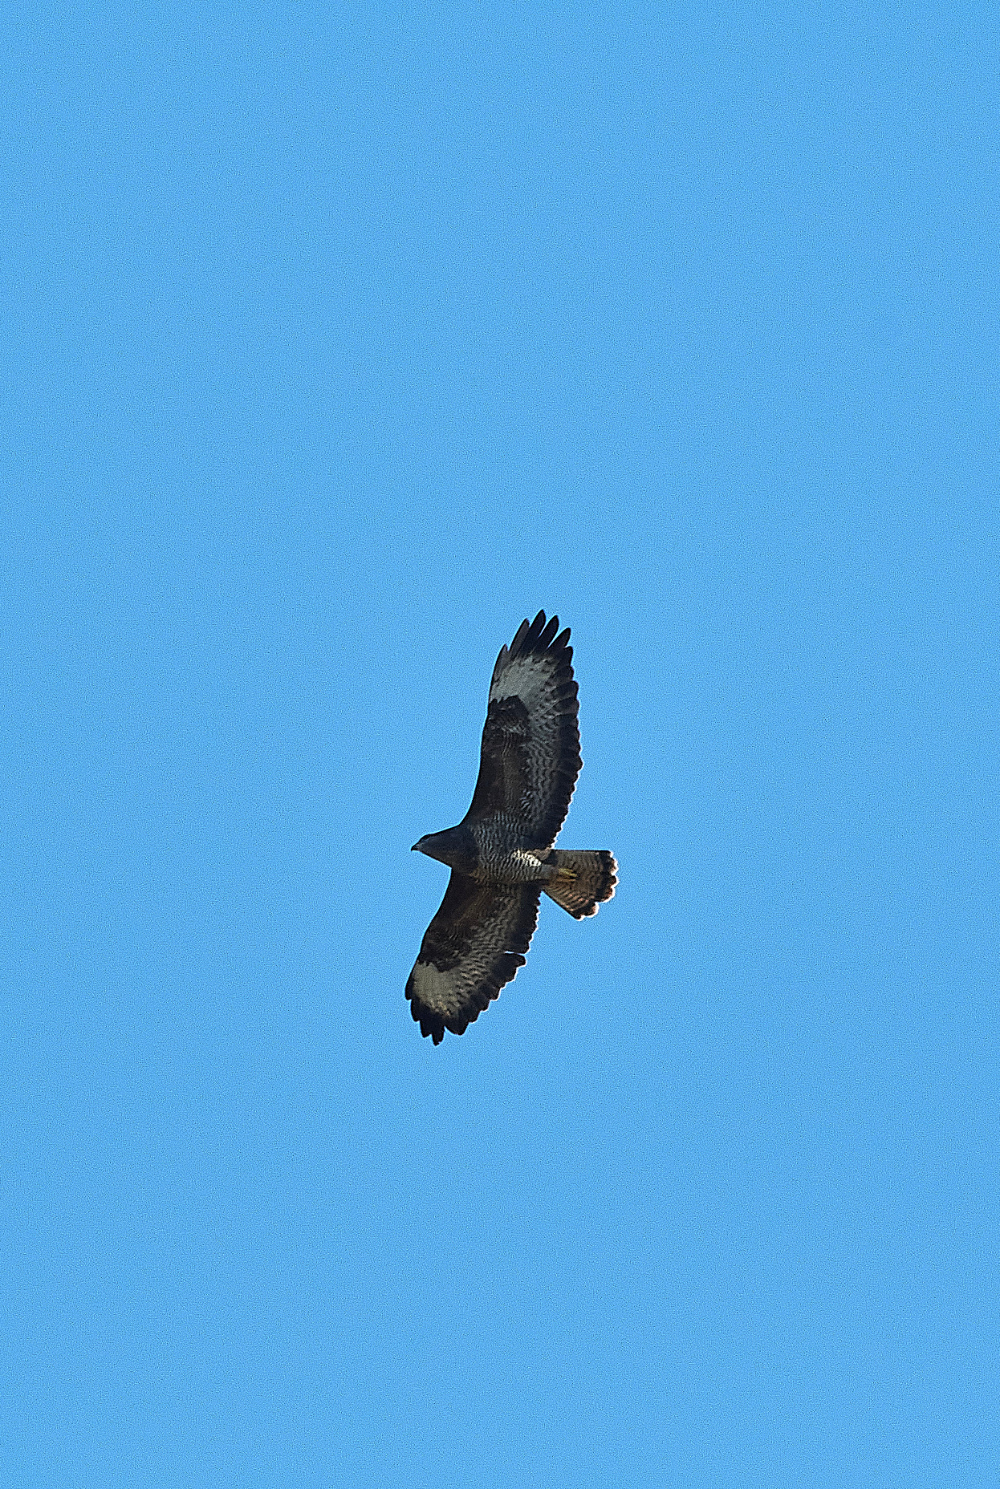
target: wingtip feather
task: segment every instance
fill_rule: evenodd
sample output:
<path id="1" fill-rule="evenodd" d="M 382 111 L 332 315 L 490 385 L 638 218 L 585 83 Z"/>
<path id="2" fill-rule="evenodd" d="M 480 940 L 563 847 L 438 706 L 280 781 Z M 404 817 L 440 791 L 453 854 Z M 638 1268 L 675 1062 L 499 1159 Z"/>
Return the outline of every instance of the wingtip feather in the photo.
<path id="1" fill-rule="evenodd" d="M 555 614 L 548 619 L 544 610 L 540 610 L 532 621 L 523 620 L 507 650 L 511 658 L 527 653 L 537 653 L 546 652 L 564 654 L 566 662 L 572 659 L 572 650 L 569 645 L 571 631 L 568 626 L 559 632 L 559 617 Z"/>

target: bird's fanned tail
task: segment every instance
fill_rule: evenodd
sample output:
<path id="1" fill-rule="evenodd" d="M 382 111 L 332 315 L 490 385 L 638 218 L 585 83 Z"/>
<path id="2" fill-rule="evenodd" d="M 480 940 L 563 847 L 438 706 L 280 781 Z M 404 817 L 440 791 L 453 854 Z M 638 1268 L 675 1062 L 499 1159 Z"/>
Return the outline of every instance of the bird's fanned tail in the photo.
<path id="1" fill-rule="evenodd" d="M 612 898 L 617 880 L 617 863 L 613 855 L 605 850 L 553 850 L 547 855 L 546 862 L 562 871 L 558 877 L 543 884 L 544 892 L 576 919 L 596 915 L 599 904 Z"/>

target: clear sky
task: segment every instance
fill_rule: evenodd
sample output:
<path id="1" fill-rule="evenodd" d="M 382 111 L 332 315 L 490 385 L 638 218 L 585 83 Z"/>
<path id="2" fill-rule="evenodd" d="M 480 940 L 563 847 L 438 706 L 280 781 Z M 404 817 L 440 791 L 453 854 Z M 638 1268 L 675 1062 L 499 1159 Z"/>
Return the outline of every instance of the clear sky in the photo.
<path id="1" fill-rule="evenodd" d="M 5 46 L 2 646 L 5 682 L 5 1024 L 0 1057 L 4 1324 L 0 1480 L 20 1489 L 993 1489 L 1000 1482 L 997 928 L 998 14 L 995 5 L 637 4 L 43 4 L 7 19 Z M 617 898 L 579 925 L 546 900 L 527 966 L 461 1039 L 421 1040 L 402 988 L 448 874 L 409 845 L 463 816 L 472 793 L 491 665 L 521 620 L 543 607 L 573 628 L 585 764 L 562 845 L 613 848 L 622 866 Z"/>

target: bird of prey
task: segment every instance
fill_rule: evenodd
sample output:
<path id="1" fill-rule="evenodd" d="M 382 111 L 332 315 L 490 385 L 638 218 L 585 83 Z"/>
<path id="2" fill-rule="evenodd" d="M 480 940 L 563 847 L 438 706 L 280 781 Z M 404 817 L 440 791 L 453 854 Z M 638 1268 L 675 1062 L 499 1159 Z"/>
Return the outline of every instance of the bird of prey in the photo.
<path id="1" fill-rule="evenodd" d="M 422 837 L 413 848 L 448 865 L 452 872 L 442 904 L 430 924 L 406 986 L 406 996 L 423 1035 L 440 1044 L 446 1030 L 460 1036 L 522 966 L 536 923 L 542 890 L 575 918 L 590 916 L 615 892 L 617 863 L 610 851 L 555 850 L 553 844 L 564 821 L 580 768 L 577 688 L 571 664 L 570 632 L 541 610 L 532 622 L 523 621 L 509 648 L 501 648 L 492 676 L 478 778 L 469 812 L 458 826 Z"/>

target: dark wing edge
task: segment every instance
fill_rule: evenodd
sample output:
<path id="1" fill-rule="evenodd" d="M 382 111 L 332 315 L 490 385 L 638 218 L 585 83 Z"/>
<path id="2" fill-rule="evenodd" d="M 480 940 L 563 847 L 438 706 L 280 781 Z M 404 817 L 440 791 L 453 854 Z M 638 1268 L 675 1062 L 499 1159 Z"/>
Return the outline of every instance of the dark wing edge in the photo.
<path id="1" fill-rule="evenodd" d="M 467 819 L 503 812 L 522 823 L 526 845 L 538 848 L 551 846 L 565 819 L 582 764 L 578 723 L 578 688 L 574 679 L 569 627 L 560 632 L 558 617 L 539 612 L 533 621 L 523 621 L 509 647 L 502 647 L 492 675 L 489 708 L 481 746 L 480 771 Z"/>
<path id="2" fill-rule="evenodd" d="M 525 955 L 537 923 L 541 884 L 507 885 L 483 885 L 453 871 L 443 901 L 428 928 L 404 992 L 410 1002 L 412 1018 L 419 1023 L 422 1035 L 440 1044 L 446 1030 L 460 1036 L 515 975 L 526 959 Z"/>

